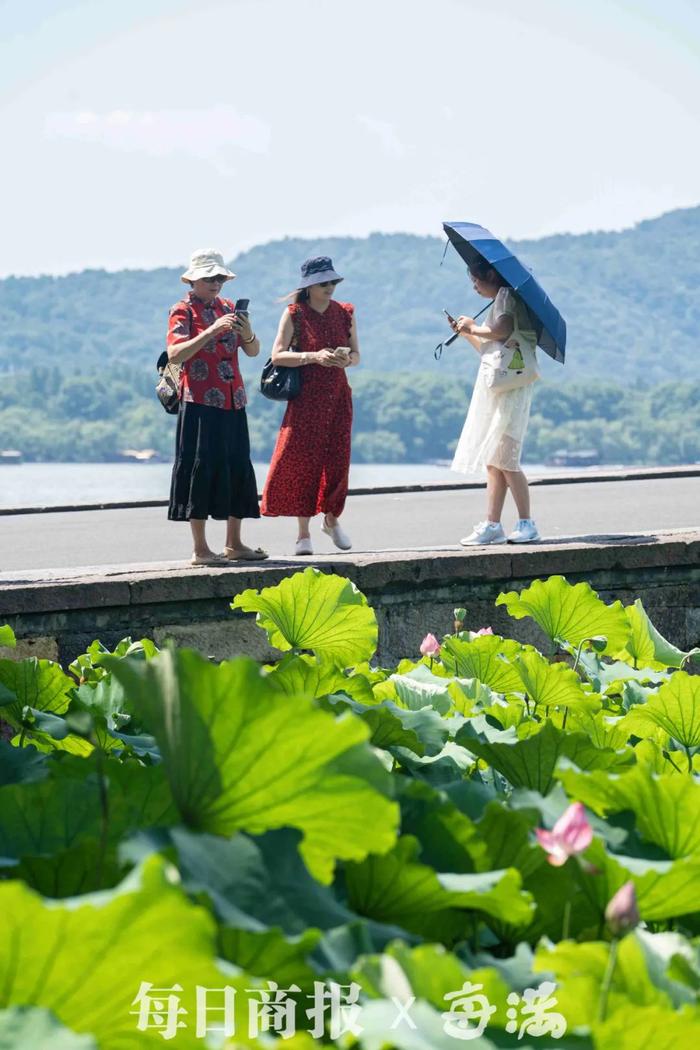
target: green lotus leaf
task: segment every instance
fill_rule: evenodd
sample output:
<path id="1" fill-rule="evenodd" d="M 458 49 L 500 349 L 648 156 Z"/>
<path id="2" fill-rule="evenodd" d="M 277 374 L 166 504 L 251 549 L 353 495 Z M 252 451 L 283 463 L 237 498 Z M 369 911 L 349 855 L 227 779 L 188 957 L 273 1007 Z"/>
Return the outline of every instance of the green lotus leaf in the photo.
<path id="1" fill-rule="evenodd" d="M 407 993 L 424 1000 L 440 1010 L 445 1008 L 445 994 L 462 987 L 466 980 L 471 979 L 471 973 L 460 959 L 441 944 L 427 944 L 412 948 L 400 942 L 389 944 L 381 955 L 369 956 L 360 959 L 353 973 L 353 977 L 361 986 L 365 994 L 372 998 L 407 998 Z"/>
<path id="2" fill-rule="evenodd" d="M 477 833 L 486 846 L 488 867 L 497 868 L 516 868 L 525 879 L 541 868 L 545 858 L 540 847 L 533 842 L 532 830 L 534 823 L 534 817 L 523 811 L 509 809 L 501 800 L 494 800 L 488 804 L 483 815 L 476 825 Z M 480 870 L 485 870 L 486 865 L 480 864 Z"/>
<path id="3" fill-rule="evenodd" d="M 6 624 L 0 625 L 0 647 L 15 648 L 16 646 L 16 638 L 14 632 L 10 626 Z"/>
<path id="4" fill-rule="evenodd" d="M 449 722 L 445 719 L 432 707 L 424 707 L 418 710 L 407 710 L 389 701 L 369 705 L 341 697 L 335 697 L 328 699 L 334 709 L 349 708 L 369 726 L 371 732 L 370 743 L 374 747 L 386 750 L 403 747 L 420 756 L 438 754 L 442 749 L 449 734 Z"/>
<path id="5" fill-rule="evenodd" d="M 600 701 L 583 691 L 580 678 L 572 669 L 562 662 L 551 663 L 535 650 L 515 656 L 512 661 L 522 681 L 522 686 L 530 699 L 537 705 L 556 707 L 599 707 Z"/>
<path id="6" fill-rule="evenodd" d="M 253 931 L 230 927 L 222 927 L 219 932 L 218 944 L 220 957 L 234 964 L 247 973 L 258 978 L 275 981 L 281 987 L 286 988 L 295 983 L 305 992 L 313 992 L 314 980 L 318 979 L 318 974 L 311 966 L 308 958 L 321 938 L 321 931 L 310 929 L 293 938 L 286 938 L 280 928 L 272 928 L 262 931 Z"/>
<path id="7" fill-rule="evenodd" d="M 490 741 L 482 734 L 476 734 L 473 725 L 468 723 L 457 733 L 456 742 L 487 762 L 507 779 L 512 786 L 529 788 L 546 795 L 555 782 L 555 770 L 560 759 L 565 757 L 582 769 L 610 769 L 630 763 L 633 759 L 632 753 L 597 748 L 583 733 L 570 733 L 555 727 L 551 720 L 547 720 L 539 731 L 524 739 L 510 738 Z"/>
<path id="8" fill-rule="evenodd" d="M 120 658 L 132 656 L 148 659 L 153 657 L 160 650 L 151 639 L 143 638 L 134 642 L 130 636 L 121 640 L 112 652 L 98 640 L 93 641 L 85 653 L 81 654 L 70 664 L 68 669 L 80 683 L 93 684 L 105 678 L 108 674 L 105 668 L 101 666 L 103 656 L 114 656 Z"/>
<path id="9" fill-rule="evenodd" d="M 116 847 L 124 836 L 140 828 L 173 825 L 177 817 L 163 769 L 158 766 L 142 766 L 133 762 L 124 765 L 114 759 L 104 763 L 104 779 L 107 820 L 103 823 L 97 767 L 94 761 L 64 755 L 59 764 L 54 761 L 49 766 L 51 777 L 35 783 L 10 785 L 0 789 L 0 858 L 23 860 L 16 872 L 35 888 L 50 896 L 67 896 L 96 889 L 119 878 L 120 868 L 116 862 Z M 99 844 L 104 836 L 104 850 Z"/>
<path id="10" fill-rule="evenodd" d="M 695 1010 L 688 1008 L 681 1011 L 675 1011 L 654 1005 L 621 1005 L 608 1020 L 595 1026 L 595 1050 L 673 1050 L 700 1045 L 700 1021 Z"/>
<path id="11" fill-rule="evenodd" d="M 426 944 L 412 947 L 399 940 L 388 945 L 381 955 L 369 955 L 360 959 L 352 975 L 361 986 L 365 995 L 371 998 L 395 998 L 405 1001 L 411 995 L 441 1011 L 447 1008 L 445 995 L 461 988 L 467 980 L 483 986 L 483 993 L 491 1004 L 498 1007 L 489 1024 L 505 1026 L 507 997 L 511 989 L 494 967 L 469 967 L 459 958 L 440 944 Z"/>
<path id="12" fill-rule="evenodd" d="M 319 698 L 333 694 L 344 694 L 366 705 L 372 705 L 375 701 L 370 684 L 362 674 L 346 675 L 333 660 L 326 658 L 318 658 L 301 654 L 290 654 L 280 661 L 268 675 L 268 682 L 280 691 L 290 696 L 305 695 L 314 698 Z"/>
<path id="13" fill-rule="evenodd" d="M 521 876 L 515 869 L 467 874 L 439 874 L 433 868 L 418 861 L 419 842 L 411 836 L 403 836 L 391 851 L 381 856 L 371 856 L 360 864 L 347 864 L 345 876 L 349 902 L 353 910 L 383 923 L 399 925 L 412 932 L 451 944 L 463 938 L 471 926 L 475 912 L 518 925 L 527 924 L 533 912 L 530 896 L 521 892 Z"/>
<path id="14" fill-rule="evenodd" d="M 602 986 L 608 966 L 610 944 L 598 941 L 579 943 L 567 940 L 555 945 L 541 944 L 535 952 L 534 970 L 551 975 L 556 984 L 557 1011 L 565 1017 L 569 1031 L 581 1025 L 588 1027 L 597 1018 Z M 631 1003 L 638 1007 L 654 1005 L 671 1009 L 670 997 L 654 985 L 647 969 L 644 950 L 633 932 L 619 942 L 616 967 L 613 972 L 608 1002 L 607 1016 L 611 1017 L 620 1009 L 626 1009 Z"/>
<path id="15" fill-rule="evenodd" d="M 177 852 L 177 863 L 185 890 L 191 894 L 209 896 L 218 917 L 224 925 L 257 933 L 280 927 L 286 937 L 299 937 L 309 927 L 325 930 L 340 926 L 358 918 L 338 900 L 331 889 L 312 878 L 299 853 L 300 832 L 287 828 L 254 838 L 241 833 L 228 838 L 192 832 L 182 827 L 170 829 L 169 836 Z M 131 857 L 136 840 L 125 851 Z"/>
<path id="16" fill-rule="evenodd" d="M 398 807 L 385 796 L 391 789 L 389 776 L 366 744 L 370 732 L 365 724 L 349 712 L 336 719 L 305 697 L 293 698 L 274 689 L 254 660 L 241 658 L 215 666 L 191 650 L 165 651 L 150 661 L 110 660 L 109 666 L 142 712 L 144 721 L 157 740 L 174 798 L 184 822 L 193 828 L 227 836 L 240 829 L 255 834 L 286 826 L 299 828 L 304 836 L 301 852 L 312 873 L 323 882 L 331 881 L 335 858 L 362 859 L 368 852 L 385 852 L 395 841 Z"/>
<path id="17" fill-rule="evenodd" d="M 16 747 L 0 738 L 0 788 L 10 784 L 40 780 L 48 776 L 47 757 L 31 747 Z"/>
<path id="18" fill-rule="evenodd" d="M 629 810 L 635 815 L 637 829 L 643 839 L 662 848 L 670 858 L 678 858 L 700 853 L 700 784 L 691 777 L 675 773 L 656 775 L 643 766 L 636 765 L 620 775 L 609 774 L 601 771 L 581 772 L 571 769 L 558 770 L 557 776 L 571 798 L 580 801 L 602 816 Z"/>
<path id="19" fill-rule="evenodd" d="M 644 729 L 650 725 L 659 727 L 669 736 L 688 749 L 698 747 L 700 743 L 700 676 L 692 676 L 682 671 L 678 671 L 645 703 L 634 706 L 625 718 L 625 723 L 630 733 L 634 732 L 638 735 L 644 735 Z"/>
<path id="20" fill-rule="evenodd" d="M 402 787 L 400 799 L 402 818 L 402 832 L 415 837 L 421 843 L 421 861 L 439 871 L 448 871 L 454 873 L 471 873 L 475 871 L 486 871 L 517 866 L 506 863 L 492 863 L 487 844 L 473 819 L 459 808 L 445 793 L 422 781 L 410 779 Z"/>
<path id="21" fill-rule="evenodd" d="M 291 649 L 312 650 L 316 655 L 329 657 L 340 666 L 347 667 L 371 657 L 377 647 L 378 630 L 376 617 L 365 597 L 350 580 L 309 567 L 301 573 L 285 578 L 276 586 L 257 591 L 250 589 L 234 597 L 230 608 L 257 613 L 256 621 L 267 633 L 271 645 L 283 651 Z"/>
<path id="22" fill-rule="evenodd" d="M 399 704 L 415 712 L 429 705 L 442 715 L 448 714 L 453 705 L 449 681 L 445 679 L 432 674 L 428 667 L 422 664 L 406 674 L 392 674 L 386 685 L 393 684 Z M 375 689 L 375 697 L 381 689 L 381 686 Z"/>
<path id="23" fill-rule="evenodd" d="M 250 981 L 221 971 L 215 964 L 216 930 L 213 920 L 202 908 L 192 905 L 172 880 L 175 871 L 154 856 L 115 890 L 59 903 L 45 901 L 18 881 L 0 883 L 0 906 L 3 916 L 3 936 L 0 940 L 0 1007 L 38 1006 L 50 1010 L 63 1025 L 77 1033 L 91 1034 L 101 1050 L 121 1050 L 125 1047 L 163 1047 L 163 1033 L 154 1028 L 138 1031 L 138 1006 L 133 1003 L 144 981 L 156 989 L 183 988 L 178 994 L 186 1026 L 178 1031 L 176 1045 L 187 1050 L 201 1047 L 203 1041 L 195 1036 L 196 986 L 219 990 L 228 985 L 236 989 L 237 1040 L 248 1046 L 245 988 Z"/>
<path id="24" fill-rule="evenodd" d="M 0 658 L 0 684 L 15 695 L 15 703 L 4 705 L 2 718 L 17 727 L 21 724 L 23 708 L 29 707 L 38 711 L 60 714 L 66 711 L 69 705 L 71 691 L 75 686 L 75 682 L 63 672 L 60 666 L 52 661 L 29 658 L 18 661 Z"/>
<path id="25" fill-rule="evenodd" d="M 441 659 L 444 667 L 450 674 L 465 678 L 474 678 L 499 693 L 522 692 L 522 684 L 520 676 L 511 662 L 515 657 L 523 653 L 526 648 L 516 641 L 502 638 L 497 635 L 483 635 L 468 641 L 463 638 L 453 636 L 446 638 L 441 648 Z"/>
<path id="26" fill-rule="evenodd" d="M 76 734 L 69 732 L 65 721 L 56 715 L 49 724 L 49 716 L 44 713 L 40 722 L 44 727 L 50 724 L 50 731 L 45 728 L 37 728 L 36 725 L 22 726 L 21 730 L 15 737 L 13 742 L 20 746 L 30 746 L 47 755 L 66 753 L 78 758 L 87 758 L 94 752 L 94 745 L 88 740 Z M 29 711 L 29 717 L 34 718 L 34 712 Z"/>
<path id="27" fill-rule="evenodd" d="M 519 593 L 515 592 L 503 593 L 498 596 L 496 605 L 504 605 L 510 615 L 517 619 L 530 617 L 535 620 L 554 645 L 564 641 L 575 648 L 588 639 L 606 638 L 605 652 L 614 653 L 624 647 L 630 635 L 630 628 L 624 608 L 619 601 L 607 606 L 587 582 L 581 582 L 571 586 L 564 577 L 554 575 L 545 581 L 535 580 L 532 585 Z"/>
<path id="28" fill-rule="evenodd" d="M 605 710 L 593 711 L 582 708 L 571 709 L 568 716 L 567 727 L 571 732 L 579 732 L 584 733 L 595 747 L 604 750 L 620 751 L 624 749 L 629 739 L 629 732 L 624 723 L 624 718 L 610 716 Z"/>
<path id="29" fill-rule="evenodd" d="M 646 668 L 635 668 L 629 663 L 619 660 L 608 662 L 594 651 L 583 650 L 580 655 L 579 667 L 596 693 L 615 695 L 620 693 L 624 684 L 629 683 L 659 683 L 665 681 L 669 675 L 667 670 L 659 671 Z"/>
<path id="30" fill-rule="evenodd" d="M 71 1031 L 59 1022 L 50 1011 L 38 1008 L 26 1007 L 15 1007 L 9 1010 L 0 1010 L 0 1050 L 78 1050 L 99 1050 L 97 1042 L 88 1034 L 79 1035 Z"/>
<path id="31" fill-rule="evenodd" d="M 650 619 L 639 598 L 633 604 L 625 608 L 631 632 L 627 644 L 616 656 L 619 660 L 629 663 L 635 668 L 647 668 L 658 670 L 670 667 L 679 668 L 690 659 L 700 657 L 700 649 L 694 649 L 689 652 L 683 652 L 665 639 L 656 628 Z"/>
<path id="32" fill-rule="evenodd" d="M 595 839 L 585 854 L 585 858 L 596 870 L 590 875 L 584 870 L 578 875 L 587 895 L 596 908 L 601 919 L 611 898 L 628 880 L 634 883 L 640 915 L 645 922 L 666 921 L 700 911 L 700 855 L 696 854 L 670 861 L 647 860 L 609 852 L 600 839 Z"/>

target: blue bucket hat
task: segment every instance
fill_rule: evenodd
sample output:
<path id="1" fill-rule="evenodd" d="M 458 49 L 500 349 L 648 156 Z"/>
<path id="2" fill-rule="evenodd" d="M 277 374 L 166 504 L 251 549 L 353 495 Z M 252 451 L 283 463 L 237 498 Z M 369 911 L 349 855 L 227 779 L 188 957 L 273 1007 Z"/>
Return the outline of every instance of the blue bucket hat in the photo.
<path id="1" fill-rule="evenodd" d="M 301 266 L 301 280 L 297 287 L 299 290 L 307 288 L 312 285 L 332 281 L 340 282 L 344 279 L 334 270 L 332 261 L 330 257 L 322 256 L 306 259 Z"/>

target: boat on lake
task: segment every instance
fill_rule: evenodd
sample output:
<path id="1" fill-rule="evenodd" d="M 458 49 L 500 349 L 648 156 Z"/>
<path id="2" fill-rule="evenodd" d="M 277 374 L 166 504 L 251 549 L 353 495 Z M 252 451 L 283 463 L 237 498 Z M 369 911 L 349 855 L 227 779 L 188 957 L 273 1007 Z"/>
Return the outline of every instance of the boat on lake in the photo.
<path id="1" fill-rule="evenodd" d="M 0 450 L 0 465 L 20 465 L 23 461 L 23 455 L 21 451 L 9 449 L 7 450 Z"/>
<path id="2" fill-rule="evenodd" d="M 601 461 L 600 452 L 596 449 L 587 449 L 571 451 L 567 449 L 560 449 L 551 454 L 546 460 L 547 466 L 568 467 L 586 467 L 599 465 Z"/>

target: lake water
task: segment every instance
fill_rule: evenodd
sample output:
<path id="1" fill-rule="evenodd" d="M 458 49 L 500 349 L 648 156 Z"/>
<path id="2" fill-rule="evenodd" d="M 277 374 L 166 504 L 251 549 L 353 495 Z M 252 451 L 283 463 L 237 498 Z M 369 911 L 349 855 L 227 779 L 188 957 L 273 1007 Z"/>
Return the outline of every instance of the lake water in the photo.
<path id="1" fill-rule="evenodd" d="M 71 505 L 109 502 L 168 499 L 171 465 L 167 463 L 136 464 L 132 463 L 24 463 L 17 465 L 0 464 L 0 507 L 18 507 Z M 445 464 L 359 464 L 351 466 L 350 487 L 380 486 L 464 480 L 462 476 L 452 472 Z M 547 473 L 570 473 L 572 469 L 550 468 L 539 465 L 527 465 L 526 469 L 531 475 Z M 262 488 L 269 464 L 255 464 L 258 487 Z"/>

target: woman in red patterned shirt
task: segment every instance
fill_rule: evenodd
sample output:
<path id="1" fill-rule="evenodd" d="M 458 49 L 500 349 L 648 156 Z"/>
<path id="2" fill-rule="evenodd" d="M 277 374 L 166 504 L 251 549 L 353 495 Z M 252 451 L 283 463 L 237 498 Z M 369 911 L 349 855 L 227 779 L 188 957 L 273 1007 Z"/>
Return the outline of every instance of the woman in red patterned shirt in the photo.
<path id="1" fill-rule="evenodd" d="M 181 281 L 192 286 L 189 295 L 170 310 L 166 350 L 170 361 L 182 365 L 175 459 L 172 476 L 168 519 L 190 522 L 194 548 L 192 565 L 223 564 L 232 560 L 262 560 L 268 555 L 260 549 L 253 550 L 241 543 L 241 519 L 260 517 L 255 474 L 251 461 L 246 412 L 246 396 L 238 362 L 238 350 L 241 346 L 248 357 L 258 356 L 260 345 L 246 314 L 236 315 L 233 303 L 218 296 L 224 282 L 236 277 L 225 265 L 221 254 L 211 249 L 195 251 Z M 227 521 L 226 546 L 222 555 L 215 554 L 208 545 L 205 533 L 207 517 Z"/>

